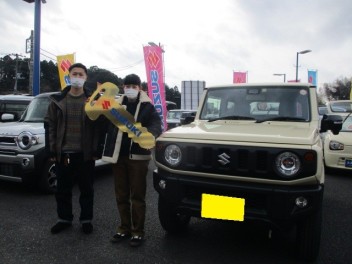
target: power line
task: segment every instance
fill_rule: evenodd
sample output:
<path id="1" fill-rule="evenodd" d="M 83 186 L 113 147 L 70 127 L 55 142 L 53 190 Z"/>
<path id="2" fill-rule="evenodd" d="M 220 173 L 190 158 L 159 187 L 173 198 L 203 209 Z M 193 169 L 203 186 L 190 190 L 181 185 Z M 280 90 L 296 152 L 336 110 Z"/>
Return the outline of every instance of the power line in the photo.
<path id="1" fill-rule="evenodd" d="M 110 68 L 107 70 L 113 71 L 111 72 L 121 71 L 131 68 L 143 62 L 145 60 L 143 59 L 141 60 L 129 65 L 116 68 Z"/>
<path id="2" fill-rule="evenodd" d="M 56 57 L 57 55 L 54 54 L 41 48 L 41 50 L 51 55 Z"/>
<path id="3" fill-rule="evenodd" d="M 39 54 L 50 59 L 56 62 L 57 60 L 46 55 L 42 53 Z"/>

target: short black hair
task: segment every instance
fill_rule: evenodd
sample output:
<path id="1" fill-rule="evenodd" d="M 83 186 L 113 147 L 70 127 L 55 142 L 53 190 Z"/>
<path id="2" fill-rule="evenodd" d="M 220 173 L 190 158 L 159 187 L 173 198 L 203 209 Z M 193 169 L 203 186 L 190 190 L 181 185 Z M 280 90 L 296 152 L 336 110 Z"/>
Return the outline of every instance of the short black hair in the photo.
<path id="1" fill-rule="evenodd" d="M 136 85 L 141 86 L 141 81 L 139 76 L 135 74 L 131 74 L 127 75 L 124 79 L 123 84 L 126 85 Z"/>
<path id="2" fill-rule="evenodd" d="M 86 66 L 81 63 L 75 63 L 73 64 L 69 67 L 69 72 L 71 72 L 73 68 L 80 68 L 84 70 L 87 75 L 87 70 Z"/>

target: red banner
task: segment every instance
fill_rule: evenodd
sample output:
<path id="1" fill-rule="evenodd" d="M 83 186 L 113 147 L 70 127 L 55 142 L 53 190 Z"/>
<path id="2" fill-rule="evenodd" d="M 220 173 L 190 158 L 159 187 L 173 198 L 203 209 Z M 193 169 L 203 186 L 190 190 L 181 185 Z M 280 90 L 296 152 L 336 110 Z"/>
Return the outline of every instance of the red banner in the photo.
<path id="1" fill-rule="evenodd" d="M 246 83 L 247 81 L 247 72 L 233 72 L 233 83 Z"/>
<path id="2" fill-rule="evenodd" d="M 163 131 L 167 131 L 167 124 L 166 120 L 167 112 L 165 94 L 165 90 L 163 74 L 163 61 L 162 57 L 163 49 L 159 46 L 145 46 L 143 48 L 144 52 L 144 56 L 148 86 L 148 94 L 152 101 L 162 121 L 162 127 Z"/>

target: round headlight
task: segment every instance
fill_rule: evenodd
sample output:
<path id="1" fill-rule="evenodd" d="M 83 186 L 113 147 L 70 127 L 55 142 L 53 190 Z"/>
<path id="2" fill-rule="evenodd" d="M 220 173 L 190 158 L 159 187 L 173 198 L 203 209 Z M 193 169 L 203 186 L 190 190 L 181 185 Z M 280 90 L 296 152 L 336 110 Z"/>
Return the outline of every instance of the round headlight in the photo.
<path id="1" fill-rule="evenodd" d="M 24 150 L 28 149 L 33 145 L 37 144 L 38 142 L 37 138 L 31 133 L 29 132 L 22 132 L 17 138 L 17 142 L 19 147 Z"/>
<path id="2" fill-rule="evenodd" d="M 276 168 L 280 175 L 284 177 L 294 177 L 299 171 L 301 167 L 301 163 L 297 155 L 293 153 L 289 152 L 284 152 L 277 156 L 277 157 L 275 161 Z"/>
<path id="3" fill-rule="evenodd" d="M 180 148 L 176 145 L 170 145 L 166 147 L 164 154 L 165 159 L 167 163 L 171 166 L 178 166 L 181 161 L 182 157 L 182 153 Z"/>

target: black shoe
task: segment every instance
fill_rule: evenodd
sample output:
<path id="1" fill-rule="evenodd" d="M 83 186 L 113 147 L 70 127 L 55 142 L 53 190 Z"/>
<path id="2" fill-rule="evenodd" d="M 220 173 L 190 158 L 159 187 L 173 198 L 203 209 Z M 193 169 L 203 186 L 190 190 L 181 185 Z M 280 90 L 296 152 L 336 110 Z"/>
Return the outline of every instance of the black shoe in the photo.
<path id="1" fill-rule="evenodd" d="M 131 237 L 130 242 L 131 243 L 129 243 L 131 247 L 138 247 L 142 244 L 143 240 L 143 238 L 144 237 L 135 235 Z"/>
<path id="2" fill-rule="evenodd" d="M 128 234 L 120 233 L 116 233 L 110 240 L 111 243 L 118 243 L 124 240 L 125 240 L 131 236 Z"/>
<path id="3" fill-rule="evenodd" d="M 51 232 L 52 234 L 56 234 L 70 227 L 71 227 L 72 224 L 71 223 L 63 222 L 59 222 L 57 223 L 51 228 Z"/>
<path id="4" fill-rule="evenodd" d="M 92 233 L 93 229 L 93 225 L 89 222 L 87 223 L 83 223 L 82 226 L 82 230 L 85 234 L 89 234 Z"/>

